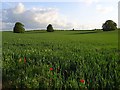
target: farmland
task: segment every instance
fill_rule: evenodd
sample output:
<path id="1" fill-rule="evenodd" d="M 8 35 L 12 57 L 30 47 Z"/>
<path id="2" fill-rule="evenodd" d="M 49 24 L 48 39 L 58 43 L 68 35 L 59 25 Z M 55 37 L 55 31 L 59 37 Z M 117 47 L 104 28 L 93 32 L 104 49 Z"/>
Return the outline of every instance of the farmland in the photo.
<path id="1" fill-rule="evenodd" d="M 21 34 L 9 32 L 5 31 L 7 32 L 2 32 L 2 56 L 3 66 L 2 64 L 3 70 L 2 68 L 3 74 L 3 88 L 58 88 L 69 88 L 90 89 L 107 88 L 112 89 L 114 88 L 119 89 L 120 87 L 120 80 L 119 63 L 120 61 L 118 57 L 118 31 L 102 32 L 104 31 L 56 31 L 52 32 L 40 31 L 31 31 Z"/>

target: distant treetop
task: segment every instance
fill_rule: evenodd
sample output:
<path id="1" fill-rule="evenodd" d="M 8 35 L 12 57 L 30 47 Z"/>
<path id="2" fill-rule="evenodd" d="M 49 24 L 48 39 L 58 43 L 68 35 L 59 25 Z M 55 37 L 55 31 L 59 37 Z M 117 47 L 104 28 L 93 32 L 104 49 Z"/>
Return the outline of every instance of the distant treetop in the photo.
<path id="1" fill-rule="evenodd" d="M 13 30 L 14 33 L 24 33 L 25 32 L 24 25 L 22 23 L 18 22 L 16 22 L 14 27 Z"/>
<path id="2" fill-rule="evenodd" d="M 114 21 L 110 20 L 107 20 L 104 24 L 103 22 L 102 29 L 103 27 L 103 31 L 109 31 L 116 30 L 117 29 L 117 25 Z"/>
<path id="3" fill-rule="evenodd" d="M 54 30 L 51 24 L 50 23 L 47 27 L 47 32 L 53 32 Z"/>

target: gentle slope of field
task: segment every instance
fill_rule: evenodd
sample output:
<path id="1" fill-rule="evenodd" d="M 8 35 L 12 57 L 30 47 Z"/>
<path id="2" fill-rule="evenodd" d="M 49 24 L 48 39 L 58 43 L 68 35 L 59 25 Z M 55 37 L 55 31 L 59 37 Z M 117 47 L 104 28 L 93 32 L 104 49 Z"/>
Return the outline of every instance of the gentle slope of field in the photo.
<path id="1" fill-rule="evenodd" d="M 9 32 L 4 32 L 2 33 L 3 39 L 3 43 L 2 41 L 3 47 L 3 79 L 4 79 L 3 83 L 3 87 L 23 87 L 32 88 L 30 87 L 37 88 L 91 88 L 120 88 L 120 79 L 118 71 L 119 67 L 118 62 L 119 62 L 118 55 L 118 31 L 103 32 L 101 31 L 57 31 L 53 32 L 39 31 L 29 31 L 31 32 L 26 32 L 22 34 L 15 33 Z M 82 79 L 86 80 L 83 84 L 79 81 Z M 51 68 L 54 70 L 49 70 Z"/>

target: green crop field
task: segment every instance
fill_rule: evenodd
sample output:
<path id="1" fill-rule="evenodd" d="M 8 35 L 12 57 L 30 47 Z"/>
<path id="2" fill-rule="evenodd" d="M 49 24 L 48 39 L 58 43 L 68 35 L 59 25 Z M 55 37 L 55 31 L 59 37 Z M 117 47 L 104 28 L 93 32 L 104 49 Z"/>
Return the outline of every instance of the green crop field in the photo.
<path id="1" fill-rule="evenodd" d="M 3 70 L 2 68 L 3 75 L 2 73 L 3 81 L 3 88 L 49 88 L 47 89 L 53 88 L 51 89 L 57 88 L 61 89 L 66 88 L 77 88 L 81 90 L 82 89 L 93 89 L 106 88 L 111 90 L 120 89 L 120 71 L 119 73 L 120 67 L 120 60 L 118 57 L 119 50 L 118 49 L 118 31 L 111 31 L 107 32 L 99 31 L 56 31 L 52 32 L 40 31 L 31 31 L 20 34 L 11 32 L 2 32 L 2 56 L 3 66 L 2 64 Z"/>

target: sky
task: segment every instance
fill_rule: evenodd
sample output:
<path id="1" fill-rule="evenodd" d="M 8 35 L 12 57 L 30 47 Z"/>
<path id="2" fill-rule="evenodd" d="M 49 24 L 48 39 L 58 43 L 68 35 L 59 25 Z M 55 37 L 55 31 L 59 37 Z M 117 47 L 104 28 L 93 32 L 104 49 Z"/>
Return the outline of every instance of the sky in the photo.
<path id="1" fill-rule="evenodd" d="M 118 28 L 120 28 L 120 2 L 119 0 L 118 7 Z"/>
<path id="2" fill-rule="evenodd" d="M 33 0 L 19 0 L 19 3 L 17 0 L 13 0 L 9 1 L 10 0 L 5 0 L 0 3 L 0 5 L 3 7 L 0 7 L 0 12 L 2 12 L 2 17 L 0 14 L 0 19 L 2 23 L 0 23 L 0 25 L 2 28 L 2 30 L 12 30 L 16 22 L 20 22 L 24 24 L 25 29 L 29 30 L 34 29 L 46 29 L 46 28 L 48 24 L 52 24 L 53 28 L 56 29 L 68 29 L 70 30 L 74 28 L 74 29 L 79 30 L 87 30 L 96 29 L 94 28 L 100 29 L 102 28 L 102 24 L 107 20 L 112 20 L 118 24 L 118 1 L 120 0 L 105 0 L 107 1 L 101 0 L 60 0 Z"/>

